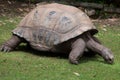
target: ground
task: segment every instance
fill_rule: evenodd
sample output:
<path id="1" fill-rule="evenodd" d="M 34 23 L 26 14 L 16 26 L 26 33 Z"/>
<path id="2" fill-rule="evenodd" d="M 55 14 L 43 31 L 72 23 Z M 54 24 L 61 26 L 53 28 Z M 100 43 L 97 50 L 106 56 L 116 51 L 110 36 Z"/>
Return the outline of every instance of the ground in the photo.
<path id="1" fill-rule="evenodd" d="M 31 10 L 31 9 L 35 6 L 31 4 L 30 7 L 28 4 L 20 2 L 7 0 L 0 0 L 0 16 L 6 16 L 6 15 L 10 17 L 19 16 L 23 16 Z"/>
<path id="2" fill-rule="evenodd" d="M 5 16 L 14 17 L 18 16 L 16 17 L 23 17 L 34 8 L 38 5 L 37 4 L 33 4 L 25 3 L 16 1 L 12 0 L 14 1 L 4 0 L 0 0 L 0 16 Z M 106 25 L 108 26 L 113 25 L 113 26 L 116 25 L 120 25 L 120 18 L 116 18 L 116 15 L 114 19 L 114 17 L 110 19 L 109 18 L 105 19 L 96 19 L 92 21 L 95 22 L 96 24 L 96 22 L 100 24 L 101 25 L 107 26 Z M 47 2 L 41 2 L 43 3 L 39 3 L 41 4 L 45 4 Z"/>

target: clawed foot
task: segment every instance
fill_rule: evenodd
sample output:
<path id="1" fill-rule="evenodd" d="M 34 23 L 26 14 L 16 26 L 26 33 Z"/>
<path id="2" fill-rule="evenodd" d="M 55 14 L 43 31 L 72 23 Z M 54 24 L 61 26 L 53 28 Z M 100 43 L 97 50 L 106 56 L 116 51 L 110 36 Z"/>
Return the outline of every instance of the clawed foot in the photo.
<path id="1" fill-rule="evenodd" d="M 69 57 L 69 62 L 73 64 L 77 64 L 75 65 L 79 64 L 79 61 L 74 59 L 70 59 Z"/>
<path id="2" fill-rule="evenodd" d="M 0 48 L 0 51 L 7 52 L 9 52 L 13 50 L 12 48 L 7 45 L 3 44 Z"/>
<path id="3" fill-rule="evenodd" d="M 78 61 L 70 61 L 70 63 L 78 65 L 76 64 L 80 64 L 79 63 Z"/>

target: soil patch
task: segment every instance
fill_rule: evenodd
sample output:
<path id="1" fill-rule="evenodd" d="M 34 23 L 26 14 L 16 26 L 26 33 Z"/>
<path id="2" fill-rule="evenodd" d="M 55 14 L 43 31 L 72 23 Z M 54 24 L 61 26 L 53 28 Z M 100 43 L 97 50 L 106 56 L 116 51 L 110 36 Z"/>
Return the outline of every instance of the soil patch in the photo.
<path id="1" fill-rule="evenodd" d="M 35 7 L 37 6 L 34 4 L 25 3 L 12 0 L 0 0 L 0 16 L 2 16 L 15 17 L 15 16 L 18 17 L 23 17 L 24 16 L 29 12 Z M 110 18 L 108 19 L 100 19 L 99 20 L 97 19 L 92 21 L 96 24 L 97 24 L 105 26 L 120 26 L 120 18 Z M 38 5 L 46 4 L 44 3 L 45 2 L 41 3 Z"/>

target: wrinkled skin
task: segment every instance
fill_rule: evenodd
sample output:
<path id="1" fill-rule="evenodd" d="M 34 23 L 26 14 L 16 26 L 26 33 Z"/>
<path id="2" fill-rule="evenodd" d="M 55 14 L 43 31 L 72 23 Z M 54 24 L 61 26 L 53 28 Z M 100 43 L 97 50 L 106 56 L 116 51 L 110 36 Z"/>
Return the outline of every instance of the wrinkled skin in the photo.
<path id="1" fill-rule="evenodd" d="M 99 54 L 99 55 L 103 57 L 106 62 L 112 64 L 114 60 L 113 54 L 112 54 L 111 50 L 102 45 L 97 38 L 93 37 L 89 32 L 87 32 L 83 34 L 78 37 L 65 42 L 61 44 L 56 46 L 50 50 L 47 51 L 66 53 L 69 53 L 69 59 L 70 63 L 74 64 L 78 64 L 80 59 L 84 53 L 85 49 L 87 49 Z M 20 43 L 24 41 L 23 39 L 15 35 L 14 34 L 11 38 L 2 45 L 0 50 L 6 52 L 8 52 L 14 50 Z M 41 50 L 39 46 L 37 49 Z"/>

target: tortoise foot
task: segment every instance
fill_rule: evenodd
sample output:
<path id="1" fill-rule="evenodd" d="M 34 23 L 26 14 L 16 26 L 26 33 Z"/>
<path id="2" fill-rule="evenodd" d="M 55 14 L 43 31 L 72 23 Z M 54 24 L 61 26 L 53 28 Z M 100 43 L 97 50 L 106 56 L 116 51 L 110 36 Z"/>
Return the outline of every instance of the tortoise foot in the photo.
<path id="1" fill-rule="evenodd" d="M 5 44 L 4 44 L 0 47 L 0 51 L 7 52 L 9 52 L 13 50 L 11 47 Z"/>
<path id="2" fill-rule="evenodd" d="M 15 49 L 22 41 L 22 39 L 15 35 L 11 35 L 13 36 L 0 47 L 0 51 L 7 52 L 9 52 Z"/>
<path id="3" fill-rule="evenodd" d="M 72 64 L 77 64 L 75 65 L 79 64 L 79 61 L 78 60 L 70 59 L 69 58 L 69 62 Z"/>
<path id="4" fill-rule="evenodd" d="M 79 64 L 79 59 L 72 56 L 69 56 L 69 62 L 72 64 L 77 64 L 75 65 Z"/>

